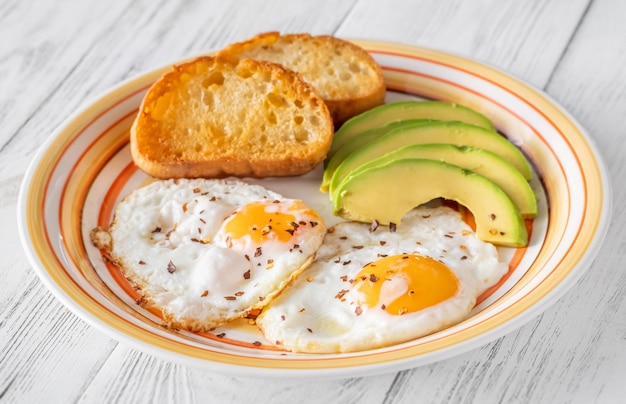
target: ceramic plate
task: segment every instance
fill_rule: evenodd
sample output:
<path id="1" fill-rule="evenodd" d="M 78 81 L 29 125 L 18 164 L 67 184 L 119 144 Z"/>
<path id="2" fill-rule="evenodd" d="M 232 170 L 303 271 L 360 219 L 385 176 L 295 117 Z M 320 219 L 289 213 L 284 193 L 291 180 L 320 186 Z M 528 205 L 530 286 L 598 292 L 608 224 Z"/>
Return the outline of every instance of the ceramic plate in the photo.
<path id="1" fill-rule="evenodd" d="M 23 244 L 38 275 L 51 291 L 78 316 L 122 342 L 157 356 L 180 363 L 229 374 L 269 377 L 353 377 L 400 370 L 433 362 L 476 348 L 518 327 L 538 314 L 570 288 L 588 267 L 606 231 L 610 209 L 610 193 L 606 170 L 588 135 L 566 112 L 538 90 L 498 70 L 458 56 L 427 49 L 374 41 L 356 41 L 373 55 L 383 68 L 388 89 L 387 100 L 428 99 L 451 101 L 471 107 L 489 117 L 500 132 L 504 134 L 527 155 L 535 170 L 532 184 L 539 201 L 539 216 L 526 224 L 531 232 L 530 246 L 522 249 L 499 248 L 500 257 L 509 263 L 509 272 L 501 282 L 482 296 L 468 320 L 429 336 L 391 347 L 350 354 L 307 355 L 285 352 L 268 344 L 252 325 L 243 322 L 202 334 L 169 331 L 159 326 L 159 316 L 136 305 L 134 292 L 115 268 L 104 262 L 99 251 L 90 243 L 89 234 L 94 227 L 109 224 L 116 205 L 120 199 L 149 180 L 132 162 L 129 151 L 129 130 L 145 91 L 169 66 L 148 73 L 123 83 L 68 119 L 41 148 L 26 174 L 19 201 L 19 225 Z M 321 173 L 319 169 L 301 178 L 255 180 L 285 196 L 302 198 L 321 213 L 331 225 L 339 219 L 332 217 L 327 195 L 318 191 Z"/>

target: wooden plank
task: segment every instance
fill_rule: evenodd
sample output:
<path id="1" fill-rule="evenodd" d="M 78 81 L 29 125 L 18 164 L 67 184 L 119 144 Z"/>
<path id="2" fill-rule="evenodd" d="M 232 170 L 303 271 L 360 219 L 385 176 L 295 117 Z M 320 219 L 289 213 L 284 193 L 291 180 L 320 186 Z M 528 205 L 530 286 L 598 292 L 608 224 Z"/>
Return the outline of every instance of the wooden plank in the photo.
<path id="1" fill-rule="evenodd" d="M 396 375 L 390 374 L 364 378 L 320 380 L 274 379 L 234 377 L 173 364 L 119 345 L 102 367 L 99 377 L 95 378 L 79 399 L 83 401 L 94 401 L 94 397 L 105 402 L 131 402 L 136 403 L 175 402 L 179 403 L 202 402 L 231 403 L 239 402 L 272 403 L 292 402 L 305 403 L 339 402 L 349 404 L 354 403 L 383 402 L 386 394 L 386 386 L 390 385 Z"/>
<path id="2" fill-rule="evenodd" d="M 544 87 L 584 12 L 590 0 L 558 1 L 553 0 L 503 1 L 498 0 L 458 1 L 399 0 L 385 5 L 375 0 L 364 0 L 359 2 L 337 32 L 338 35 L 399 42 L 412 45 L 423 46 L 454 53 L 493 65 L 527 81 L 540 88 Z"/>

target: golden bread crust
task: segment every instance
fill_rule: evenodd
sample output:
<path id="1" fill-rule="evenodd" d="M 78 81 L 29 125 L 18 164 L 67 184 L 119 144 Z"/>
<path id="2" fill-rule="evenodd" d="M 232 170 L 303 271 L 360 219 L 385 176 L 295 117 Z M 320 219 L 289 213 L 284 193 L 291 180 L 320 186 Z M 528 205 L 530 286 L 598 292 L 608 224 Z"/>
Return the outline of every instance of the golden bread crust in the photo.
<path id="1" fill-rule="evenodd" d="M 159 178 L 186 178 L 239 176 L 260 177 L 301 175 L 311 170 L 324 159 L 332 141 L 333 123 L 327 107 L 318 93 L 297 74 L 276 64 L 246 59 L 240 61 L 219 57 L 203 56 L 176 66 L 154 83 L 144 98 L 131 130 L 131 154 L 136 165 L 150 175 Z"/>
<path id="2" fill-rule="evenodd" d="M 303 33 L 282 35 L 277 32 L 266 32 L 241 42 L 230 45 L 220 51 L 218 55 L 233 60 L 248 58 L 267 61 L 280 64 L 301 74 L 303 78 L 315 88 L 327 104 L 336 127 L 354 116 L 383 103 L 386 91 L 381 68 L 365 50 L 350 42 L 331 36 L 324 35 L 318 36 Z"/>

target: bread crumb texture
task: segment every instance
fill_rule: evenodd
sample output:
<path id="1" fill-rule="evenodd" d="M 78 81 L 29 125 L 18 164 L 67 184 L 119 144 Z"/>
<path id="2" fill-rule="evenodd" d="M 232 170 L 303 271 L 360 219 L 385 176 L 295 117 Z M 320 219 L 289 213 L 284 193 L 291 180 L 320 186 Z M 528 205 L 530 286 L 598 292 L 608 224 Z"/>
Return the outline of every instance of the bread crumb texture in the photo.
<path id="1" fill-rule="evenodd" d="M 333 124 L 327 107 L 316 91 L 295 73 L 276 64 L 248 59 L 237 60 L 206 56 L 175 66 L 151 87 L 146 95 L 131 131 L 131 150 L 135 163 L 149 174 L 160 178 L 183 177 L 221 177 L 229 175 L 258 177 L 296 175 L 310 171 L 324 158 L 332 140 Z"/>
<path id="2" fill-rule="evenodd" d="M 368 52 L 353 43 L 327 35 L 315 36 L 308 34 L 290 34 L 282 35 L 276 31 L 261 34 L 242 42 L 233 44 L 223 49 L 219 54 L 230 59 L 249 58 L 277 63 L 299 73 L 303 79 L 314 87 L 327 104 L 337 126 L 351 117 L 383 103 L 386 90 L 382 74 L 382 70 Z"/>

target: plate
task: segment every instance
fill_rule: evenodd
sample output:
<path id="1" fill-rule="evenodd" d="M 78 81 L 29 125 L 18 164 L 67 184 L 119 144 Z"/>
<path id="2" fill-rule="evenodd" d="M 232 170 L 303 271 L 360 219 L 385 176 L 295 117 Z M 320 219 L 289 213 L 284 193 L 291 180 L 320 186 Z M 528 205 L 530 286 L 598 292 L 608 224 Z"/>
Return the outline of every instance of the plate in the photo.
<path id="1" fill-rule="evenodd" d="M 462 57 L 434 50 L 385 42 L 355 40 L 358 44 L 367 49 L 382 66 L 388 90 L 387 101 L 406 99 L 431 99 L 449 101 L 469 106 L 490 118 L 498 129 L 523 151 L 532 163 L 535 175 L 531 183 L 538 197 L 540 215 L 529 224 L 532 239 L 526 249 L 499 248 L 500 257 L 508 262 L 510 269 L 504 280 L 482 297 L 468 319 L 459 324 L 423 338 L 390 347 L 356 353 L 319 355 L 289 353 L 267 345 L 253 326 L 244 322 L 203 334 L 170 331 L 159 326 L 159 316 L 136 305 L 134 293 L 117 270 L 106 263 L 88 237 L 92 228 L 110 223 L 117 202 L 134 189 L 150 180 L 134 166 L 129 153 L 129 129 L 146 90 L 169 66 L 158 69 L 124 82 L 66 120 L 41 147 L 26 173 L 19 198 L 19 229 L 24 248 L 39 277 L 58 299 L 85 321 L 127 345 L 174 362 L 232 375 L 271 377 L 353 377 L 396 371 L 431 363 L 474 349 L 522 325 L 544 310 L 570 288 L 589 266 L 606 232 L 612 202 L 606 168 L 590 138 L 568 113 L 540 91 L 496 69 Z M 338 221 L 332 215 L 327 196 L 318 191 L 322 171 L 318 169 L 300 178 L 254 180 L 288 197 L 301 198 L 318 210 L 329 223 Z"/>

